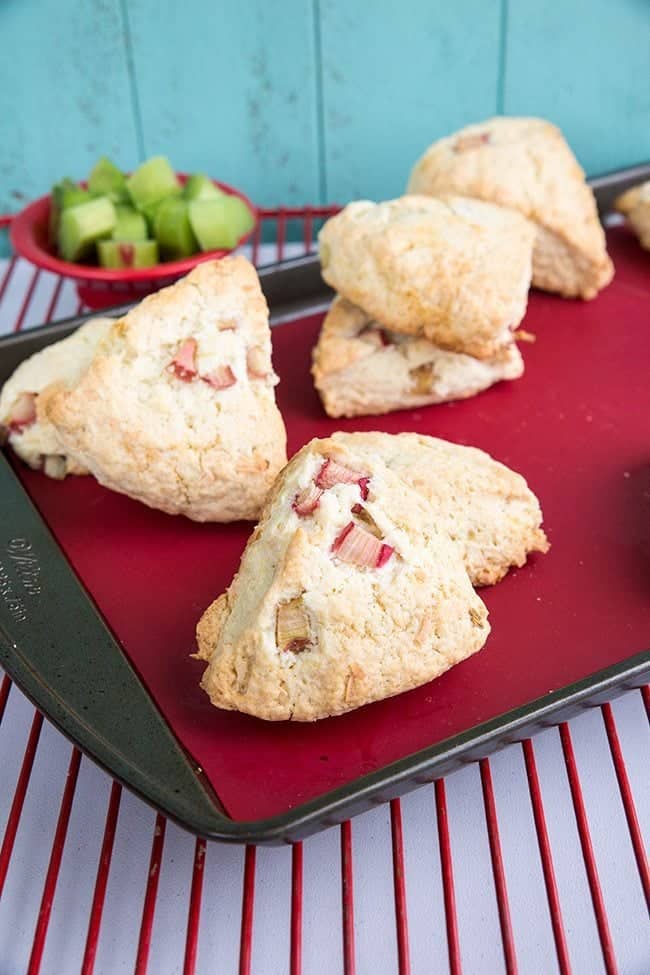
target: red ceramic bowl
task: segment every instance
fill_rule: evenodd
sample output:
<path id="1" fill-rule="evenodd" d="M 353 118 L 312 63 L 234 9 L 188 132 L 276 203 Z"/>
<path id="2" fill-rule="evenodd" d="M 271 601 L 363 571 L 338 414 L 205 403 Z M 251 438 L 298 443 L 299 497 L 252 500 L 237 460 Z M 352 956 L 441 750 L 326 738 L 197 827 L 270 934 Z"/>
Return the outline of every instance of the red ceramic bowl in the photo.
<path id="1" fill-rule="evenodd" d="M 147 268 L 114 270 L 64 261 L 55 254 L 48 240 L 48 232 L 51 198 L 49 194 L 34 200 L 13 218 L 10 228 L 10 239 L 14 252 L 39 267 L 76 281 L 78 294 L 83 304 L 92 309 L 103 308 L 140 298 L 176 280 L 204 260 L 223 257 L 231 251 L 222 249 L 198 253 L 190 257 L 174 261 L 162 262 Z M 257 209 L 241 191 L 214 179 L 215 185 L 225 193 L 238 196 L 248 207 L 254 220 L 252 229 L 239 240 L 238 246 L 247 241 L 252 235 L 259 220 Z M 185 184 L 187 174 L 177 173 L 180 183 Z"/>

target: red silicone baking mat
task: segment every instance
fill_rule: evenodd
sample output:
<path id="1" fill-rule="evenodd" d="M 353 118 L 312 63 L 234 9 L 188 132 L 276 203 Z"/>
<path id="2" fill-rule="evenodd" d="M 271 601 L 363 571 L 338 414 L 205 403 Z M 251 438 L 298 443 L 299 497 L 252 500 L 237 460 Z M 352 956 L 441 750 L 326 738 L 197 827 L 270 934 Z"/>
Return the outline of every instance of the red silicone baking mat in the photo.
<path id="1" fill-rule="evenodd" d="M 190 659 L 195 622 L 206 605 L 230 583 L 252 525 L 201 525 L 163 515 L 101 488 L 90 478 L 70 478 L 60 484 L 20 467 L 20 477 L 142 677 L 173 730 L 210 779 L 228 814 L 239 820 L 265 817 L 287 810 L 402 757 L 466 730 L 647 648 L 650 643 L 650 417 L 648 389 L 650 350 L 650 259 L 624 229 L 610 231 L 609 245 L 618 270 L 613 284 L 594 301 L 583 304 L 533 292 L 524 325 L 538 340 L 522 347 L 527 369 L 521 381 L 504 383 L 469 401 L 351 421 L 332 421 L 323 414 L 309 375 L 310 352 L 318 331 L 320 315 L 282 326 L 274 331 L 274 364 L 282 380 L 277 394 L 288 428 L 290 454 L 313 436 L 324 436 L 336 429 L 413 430 L 479 446 L 522 473 L 541 499 L 552 549 L 547 556 L 535 556 L 496 587 L 482 590 L 494 629 L 483 651 L 430 685 L 347 715 L 314 724 L 273 724 L 213 709 L 197 684 L 204 665 Z"/>

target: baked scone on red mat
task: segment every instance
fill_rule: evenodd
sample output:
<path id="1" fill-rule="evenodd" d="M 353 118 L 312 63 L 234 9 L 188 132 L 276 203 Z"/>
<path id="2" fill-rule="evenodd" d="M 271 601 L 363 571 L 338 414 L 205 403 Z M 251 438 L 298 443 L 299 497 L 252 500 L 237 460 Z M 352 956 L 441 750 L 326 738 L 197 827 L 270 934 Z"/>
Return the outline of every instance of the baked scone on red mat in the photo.
<path id="1" fill-rule="evenodd" d="M 34 469 L 42 469 L 46 475 L 60 480 L 68 474 L 84 474 L 88 472 L 81 463 L 67 453 L 52 423 L 44 416 L 42 395 L 54 382 L 69 387 L 74 385 L 88 367 L 98 346 L 113 325 L 113 319 L 101 317 L 89 320 L 69 336 L 46 347 L 22 362 L 2 388 L 0 395 L 0 425 L 8 443 L 22 460 Z"/>
<path id="2" fill-rule="evenodd" d="M 429 503 L 375 457 L 358 455 L 353 446 L 327 439 L 311 441 L 294 457 L 277 480 L 258 525 L 245 550 L 239 570 L 229 589 L 206 610 L 197 627 L 198 656 L 209 663 L 201 683 L 215 707 L 242 711 L 269 720 L 311 721 L 347 711 L 427 683 L 481 648 L 489 632 L 486 608 L 474 591 L 457 549 L 438 524 L 439 519 Z"/>
<path id="3" fill-rule="evenodd" d="M 474 200 L 454 196 L 443 201 L 425 196 L 408 196 L 378 204 L 357 200 L 325 223 L 319 235 L 322 276 L 339 294 L 361 308 L 381 325 L 396 332 L 421 336 L 443 348 L 484 359 L 494 358 L 511 342 L 513 333 L 525 313 L 531 274 L 531 260 L 534 228 L 515 212 Z"/>
<path id="4" fill-rule="evenodd" d="M 521 353 L 513 340 L 492 359 L 480 359 L 439 347 L 424 337 L 402 334 L 382 327 L 357 306 L 338 296 L 325 317 L 313 355 L 312 374 L 326 412 L 333 417 L 378 414 L 471 397 L 499 381 L 519 378 L 525 369 Z"/>
<path id="5" fill-rule="evenodd" d="M 615 204 L 616 210 L 625 215 L 630 225 L 638 237 L 641 245 L 645 249 L 650 250 L 650 180 L 630 189 L 616 199 Z"/>
<path id="6" fill-rule="evenodd" d="M 433 195 L 461 194 L 512 208 L 535 223 L 537 230 L 533 255 L 533 286 L 569 297 L 592 298 L 612 280 L 614 269 L 606 250 L 605 236 L 598 217 L 595 199 L 582 170 L 559 128 L 547 121 L 535 118 L 496 117 L 467 127 L 433 143 L 415 165 L 408 184 L 408 193 Z"/>
<path id="7" fill-rule="evenodd" d="M 459 546 L 462 558 L 473 585 L 479 586 L 497 583 L 512 566 L 522 567 L 531 552 L 548 552 L 549 544 L 542 527 L 542 512 L 538 500 L 522 476 L 479 449 L 416 433 L 389 434 L 380 432 L 334 433 L 331 441 L 354 451 L 361 460 L 378 457 L 410 487 L 424 496 L 431 504 L 451 539 Z"/>
<path id="8" fill-rule="evenodd" d="M 182 514 L 197 521 L 227 521 L 257 518 L 273 479 L 286 462 L 286 436 L 283 420 L 275 403 L 268 310 L 254 267 L 242 256 L 200 263 L 187 277 L 146 298 L 115 325 L 85 374 L 73 389 L 50 390 L 44 405 L 45 414 L 56 427 L 64 447 L 104 485 L 171 514 Z"/>

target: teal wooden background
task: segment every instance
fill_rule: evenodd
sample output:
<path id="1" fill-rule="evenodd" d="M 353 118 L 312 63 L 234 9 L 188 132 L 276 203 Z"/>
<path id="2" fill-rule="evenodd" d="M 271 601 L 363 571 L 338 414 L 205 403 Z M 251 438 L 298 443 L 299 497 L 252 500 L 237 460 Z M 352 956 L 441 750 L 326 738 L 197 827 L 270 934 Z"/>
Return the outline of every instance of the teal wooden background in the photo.
<path id="1" fill-rule="evenodd" d="M 12 212 L 63 174 L 81 178 L 99 153 L 108 153 L 127 169 L 149 154 L 168 153 L 178 169 L 201 169 L 244 188 L 259 204 L 344 201 L 357 196 L 386 197 L 401 193 L 411 163 L 430 141 L 449 130 L 497 112 L 542 115 L 560 123 L 589 174 L 650 159 L 650 0 L 341 0 L 241 0 L 231 3 L 208 0 L 0 0 L 0 212 Z"/>

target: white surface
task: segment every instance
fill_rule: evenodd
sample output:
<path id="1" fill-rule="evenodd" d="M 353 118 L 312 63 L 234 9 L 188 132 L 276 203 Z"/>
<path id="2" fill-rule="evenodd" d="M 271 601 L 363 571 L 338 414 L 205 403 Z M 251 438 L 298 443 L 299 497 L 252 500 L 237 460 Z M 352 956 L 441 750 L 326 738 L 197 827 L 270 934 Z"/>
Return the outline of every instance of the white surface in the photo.
<path id="1" fill-rule="evenodd" d="M 620 975 L 646 975 L 650 970 L 650 926 L 600 710 L 591 708 L 570 724 Z M 44 723 L 0 910 L 0 975 L 25 975 L 71 749 L 69 743 Z M 521 747 L 516 743 L 491 759 L 491 765 L 520 975 L 549 975 L 558 969 Z M 463 970 L 466 975 L 497 975 L 505 971 L 478 765 L 471 765 L 446 779 Z M 41 969 L 44 975 L 68 975 L 80 970 L 110 788 L 109 778 L 83 758 Z M 535 738 L 534 745 L 574 975 L 599 975 L 604 969 L 558 732 L 551 728 Z M 95 971 L 100 975 L 133 972 L 153 832 L 154 812 L 123 791 Z M 433 787 L 427 786 L 402 799 L 410 953 L 413 975 L 449 971 Z M 386 975 L 397 971 L 389 808 L 385 805 L 353 821 L 356 968 L 359 975 Z M 339 829 L 334 829 L 304 842 L 303 963 L 304 975 L 334 975 L 342 971 Z M 244 855 L 241 848 L 209 845 L 205 869 L 197 972 L 230 975 L 238 969 Z M 291 889 L 291 850 L 285 848 L 257 851 L 252 966 L 253 975 L 288 974 Z M 194 839 L 168 823 L 148 972 L 163 975 L 182 972 Z M 650 836 L 650 732 L 640 693 L 633 690 L 612 704 L 643 831 Z M 0 830 L 3 834 L 33 715 L 33 707 L 12 687 L 0 735 Z M 11 329 L 32 270 L 18 265 L 0 309 L 0 331 Z M 28 310 L 26 326 L 42 320 L 54 282 L 43 274 Z M 76 312 L 74 288 L 65 284 L 54 317 Z"/>

